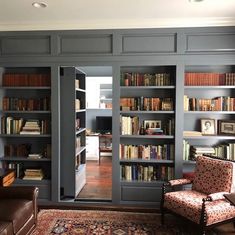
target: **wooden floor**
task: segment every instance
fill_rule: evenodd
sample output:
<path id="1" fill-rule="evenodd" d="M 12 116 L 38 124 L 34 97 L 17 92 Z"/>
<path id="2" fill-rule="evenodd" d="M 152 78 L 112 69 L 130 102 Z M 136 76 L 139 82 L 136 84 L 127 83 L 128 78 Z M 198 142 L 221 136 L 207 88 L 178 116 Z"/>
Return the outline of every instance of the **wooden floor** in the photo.
<path id="1" fill-rule="evenodd" d="M 87 183 L 76 198 L 76 200 L 111 200 L 112 194 L 112 158 L 107 156 L 108 157 L 103 157 L 102 156 L 100 165 L 99 166 L 98 161 L 87 161 L 86 164 L 86 177 Z"/>

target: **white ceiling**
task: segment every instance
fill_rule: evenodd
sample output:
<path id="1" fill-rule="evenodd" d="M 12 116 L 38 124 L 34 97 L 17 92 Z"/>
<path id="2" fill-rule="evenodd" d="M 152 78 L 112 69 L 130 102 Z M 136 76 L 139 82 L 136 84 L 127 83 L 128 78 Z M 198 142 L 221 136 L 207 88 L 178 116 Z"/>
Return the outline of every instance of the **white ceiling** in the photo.
<path id="1" fill-rule="evenodd" d="M 189 0 L 42 0 L 49 6 L 43 9 L 39 9 L 32 7 L 32 3 L 37 0 L 0 0 L 0 31 L 23 30 L 48 30 L 71 29 L 106 29 L 129 28 L 148 28 L 171 27 L 184 27 L 207 26 L 228 26 L 235 25 L 235 0 L 206 0 L 200 3 L 190 3 Z"/>

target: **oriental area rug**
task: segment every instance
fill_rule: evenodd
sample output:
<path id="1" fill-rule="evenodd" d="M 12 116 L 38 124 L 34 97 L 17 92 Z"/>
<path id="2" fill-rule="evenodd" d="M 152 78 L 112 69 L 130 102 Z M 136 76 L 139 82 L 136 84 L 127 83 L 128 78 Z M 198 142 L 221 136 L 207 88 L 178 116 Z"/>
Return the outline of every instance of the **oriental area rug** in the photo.
<path id="1" fill-rule="evenodd" d="M 160 224 L 160 215 L 152 213 L 139 213 L 127 212 L 109 211 L 77 210 L 54 210 L 41 210 L 38 215 L 38 224 L 36 229 L 32 235 L 49 235 L 53 234 L 70 235 L 130 235 L 153 235 L 157 234 L 162 235 L 166 235 L 177 234 L 177 229 L 173 226 L 167 225 L 163 227 Z"/>
<path id="2" fill-rule="evenodd" d="M 31 235 L 106 235 L 199 235 L 198 231 L 190 225 L 184 223 L 176 217 L 166 216 L 166 221 L 164 226 L 161 226 L 161 218 L 160 214 L 154 213 L 144 213 L 124 212 L 112 211 L 90 210 L 62 210 L 55 209 L 51 210 L 41 210 L 38 215 L 38 224 L 36 229 Z M 227 235 L 234 234 L 234 230 L 233 226 L 226 226 L 224 231 L 209 231 L 207 235 Z"/>

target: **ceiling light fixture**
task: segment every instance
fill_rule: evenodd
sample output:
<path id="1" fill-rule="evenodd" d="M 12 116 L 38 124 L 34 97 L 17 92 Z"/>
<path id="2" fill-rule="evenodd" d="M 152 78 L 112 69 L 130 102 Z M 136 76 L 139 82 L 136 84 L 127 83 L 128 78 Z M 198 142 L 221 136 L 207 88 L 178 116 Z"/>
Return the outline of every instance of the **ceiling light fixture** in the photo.
<path id="1" fill-rule="evenodd" d="M 42 2 L 35 2 L 31 4 L 33 5 L 32 6 L 36 8 L 46 8 L 47 6 L 47 4 Z"/>
<path id="2" fill-rule="evenodd" d="M 189 0 L 189 2 L 203 2 L 205 0 Z"/>

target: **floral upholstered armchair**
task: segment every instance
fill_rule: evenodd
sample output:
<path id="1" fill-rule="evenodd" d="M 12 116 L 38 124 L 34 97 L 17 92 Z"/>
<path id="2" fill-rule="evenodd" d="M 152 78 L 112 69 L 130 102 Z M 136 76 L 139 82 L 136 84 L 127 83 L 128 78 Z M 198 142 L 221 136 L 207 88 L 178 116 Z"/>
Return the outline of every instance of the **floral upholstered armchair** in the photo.
<path id="1" fill-rule="evenodd" d="M 189 220 L 200 227 L 201 234 L 205 234 L 206 231 L 212 227 L 222 223 L 226 223 L 231 221 L 235 221 L 235 206 L 231 204 L 225 199 L 224 194 L 228 194 L 234 191 L 233 179 L 235 176 L 235 163 L 230 161 L 203 156 L 197 156 L 196 163 L 195 176 L 193 180 L 187 179 L 170 180 L 167 184 L 163 185 L 161 209 L 162 217 L 162 224 L 164 224 L 164 213 L 167 211 L 181 216 Z M 187 184 L 192 184 L 192 189 L 186 190 L 166 192 L 166 187 L 170 186 L 173 188 L 180 185 L 185 185 Z"/>

